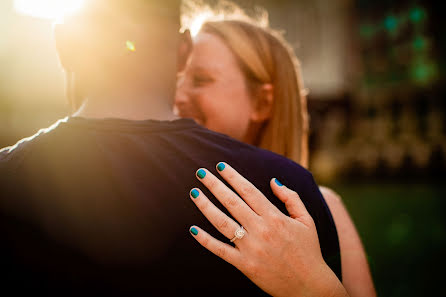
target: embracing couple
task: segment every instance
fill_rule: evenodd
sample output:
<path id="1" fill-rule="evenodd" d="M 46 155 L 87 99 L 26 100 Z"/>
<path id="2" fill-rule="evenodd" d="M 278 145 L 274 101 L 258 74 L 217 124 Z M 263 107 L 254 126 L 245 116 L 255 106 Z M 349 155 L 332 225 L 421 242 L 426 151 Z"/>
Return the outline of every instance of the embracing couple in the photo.
<path id="1" fill-rule="evenodd" d="M 180 34 L 180 1 L 90 0 L 80 13 L 55 26 L 55 39 L 60 61 L 66 73 L 67 96 L 73 108 L 73 114 L 36 134 L 0 151 L 0 214 L 2 234 L 2 250 L 3 288 L 10 297 L 34 293 L 45 296 L 153 296 L 191 295 L 200 296 L 255 296 L 269 294 L 276 296 L 376 296 L 361 241 L 349 216 L 337 195 L 328 189 L 318 187 L 306 167 L 308 160 L 308 119 L 305 93 L 294 53 L 283 38 L 264 23 L 256 22 L 241 14 L 209 17 L 194 37 L 187 28 Z"/>

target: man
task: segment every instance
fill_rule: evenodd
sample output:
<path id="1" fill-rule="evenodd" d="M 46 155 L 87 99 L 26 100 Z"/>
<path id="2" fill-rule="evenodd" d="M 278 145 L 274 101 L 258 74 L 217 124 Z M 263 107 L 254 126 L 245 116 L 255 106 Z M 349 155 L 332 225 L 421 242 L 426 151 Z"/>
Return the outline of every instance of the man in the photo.
<path id="1" fill-rule="evenodd" d="M 272 193 L 268 185 L 270 178 L 274 176 L 299 193 L 305 205 L 315 221 L 324 259 L 340 278 L 339 245 L 335 227 L 330 213 L 310 173 L 296 164 L 275 154 L 247 145 L 203 128 L 189 119 L 177 120 L 171 112 L 178 62 L 177 47 L 188 53 L 187 46 L 180 47 L 179 20 L 179 1 L 107 0 L 92 0 L 82 13 L 55 27 L 56 44 L 61 63 L 67 75 L 67 93 L 76 112 L 73 116 L 59 121 L 51 127 L 0 151 L 0 183 L 3 269 L 7 274 L 2 288 L 14 289 L 17 295 L 36 291 L 44 295 L 74 295 L 135 296 L 192 294 L 205 296 L 229 295 L 257 296 L 264 293 L 230 265 L 199 247 L 187 232 L 190 225 L 197 224 L 212 232 L 212 227 L 198 211 L 188 197 L 189 190 L 199 185 L 193 173 L 200 167 L 211 169 L 220 161 L 226 161 L 245 176 L 284 212 L 284 207 Z"/>

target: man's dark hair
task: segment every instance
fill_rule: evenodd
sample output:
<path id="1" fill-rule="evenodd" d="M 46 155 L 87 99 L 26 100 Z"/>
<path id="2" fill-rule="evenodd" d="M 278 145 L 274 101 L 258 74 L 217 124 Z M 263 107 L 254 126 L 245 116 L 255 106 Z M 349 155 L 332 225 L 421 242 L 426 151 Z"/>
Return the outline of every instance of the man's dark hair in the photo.
<path id="1" fill-rule="evenodd" d="M 93 15 L 111 13 L 118 15 L 127 14 L 137 18 L 145 19 L 149 16 L 158 16 L 168 18 L 178 22 L 179 21 L 181 0 L 165 0 L 161 1 L 153 0 L 91 0 L 86 2 L 85 9 L 81 10 L 80 14 L 87 12 Z"/>
<path id="2" fill-rule="evenodd" d="M 139 81 L 145 79 L 150 79 L 146 69 L 151 69 L 160 74 L 171 71 L 170 61 L 172 57 L 163 55 L 173 54 L 177 47 L 174 42 L 180 27 L 180 8 L 181 0 L 150 1 L 146 0 L 89 0 L 79 12 L 66 18 L 63 24 L 55 26 L 62 27 L 62 33 L 56 32 L 56 41 L 61 62 L 67 76 L 67 94 L 74 111 L 78 109 L 92 87 L 97 87 L 99 82 L 105 85 L 116 86 L 116 82 L 121 82 L 126 79 L 130 81 Z M 126 42 L 135 47 L 133 51 L 126 47 Z M 164 78 L 168 76 L 175 77 L 175 73 L 168 73 Z M 108 77 L 109 73 L 116 77 Z M 147 66 L 145 70 L 142 66 Z"/>

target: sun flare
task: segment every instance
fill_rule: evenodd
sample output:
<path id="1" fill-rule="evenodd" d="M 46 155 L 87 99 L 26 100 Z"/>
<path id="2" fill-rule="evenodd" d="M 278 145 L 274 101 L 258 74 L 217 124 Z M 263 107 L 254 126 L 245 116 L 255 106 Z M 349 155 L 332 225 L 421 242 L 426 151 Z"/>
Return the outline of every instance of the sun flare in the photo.
<path id="1" fill-rule="evenodd" d="M 14 8 L 17 13 L 30 16 L 39 18 L 52 19 L 54 20 L 59 19 L 68 14 L 73 13 L 81 8 L 84 4 L 84 0 L 14 0 Z"/>
<path id="2" fill-rule="evenodd" d="M 205 21 L 209 18 L 213 16 L 212 12 L 209 12 L 205 11 L 194 17 L 192 24 L 190 24 L 190 32 L 192 36 L 193 37 L 195 37 L 197 35 Z"/>

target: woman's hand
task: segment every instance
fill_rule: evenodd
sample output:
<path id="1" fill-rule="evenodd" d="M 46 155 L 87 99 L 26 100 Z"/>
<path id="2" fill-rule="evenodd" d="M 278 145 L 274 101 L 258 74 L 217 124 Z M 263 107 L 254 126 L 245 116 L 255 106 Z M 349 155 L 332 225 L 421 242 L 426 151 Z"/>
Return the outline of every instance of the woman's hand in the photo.
<path id="1" fill-rule="evenodd" d="M 233 239 L 235 246 L 219 241 L 197 226 L 191 226 L 190 232 L 200 244 L 213 253 L 236 267 L 262 289 L 269 294 L 276 296 L 348 296 L 344 288 L 335 275 L 322 259 L 316 228 L 312 219 L 297 193 L 282 185 L 277 179 L 273 178 L 270 182 L 271 187 L 275 195 L 285 204 L 290 216 L 286 216 L 277 208 L 255 187 L 226 163 L 221 162 L 217 166 L 218 172 L 235 190 L 240 196 L 233 192 L 222 182 L 206 169 L 200 169 L 196 172 L 198 178 L 244 228 L 246 234 L 241 238 L 235 238 L 235 231 L 240 227 L 238 223 L 224 213 L 218 208 L 198 189 L 191 189 L 190 197 L 207 219 L 229 240 Z"/>

